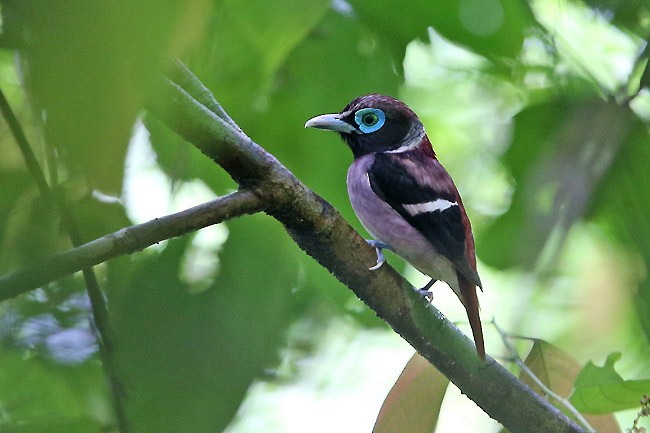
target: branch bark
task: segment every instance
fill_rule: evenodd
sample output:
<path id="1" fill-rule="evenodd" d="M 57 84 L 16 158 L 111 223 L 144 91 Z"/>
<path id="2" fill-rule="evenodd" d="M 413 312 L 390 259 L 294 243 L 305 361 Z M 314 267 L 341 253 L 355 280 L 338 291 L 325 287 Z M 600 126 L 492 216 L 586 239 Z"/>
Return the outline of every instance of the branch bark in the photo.
<path id="1" fill-rule="evenodd" d="M 275 158 L 246 136 L 223 111 L 209 91 L 186 69 L 181 67 L 176 71 L 175 82 L 165 81 L 160 99 L 149 103 L 149 110 L 171 128 L 224 168 L 244 190 L 223 198 L 216 211 L 220 216 L 211 223 L 234 216 L 263 210 L 281 222 L 297 244 L 347 286 L 423 356 L 444 374 L 487 413 L 513 432 L 555 432 L 559 433 L 584 432 L 581 428 L 516 378 L 489 356 L 485 364 L 476 356 L 473 343 L 432 305 L 428 305 L 396 271 L 387 265 L 374 272 L 367 269 L 375 263 L 375 253 L 333 207 L 305 186 Z M 130 253 L 152 243 L 199 228 L 201 224 L 182 226 L 162 224 L 163 218 L 149 222 L 146 230 L 135 226 L 97 240 L 46 261 L 45 271 L 37 277 L 28 275 L 34 270 L 26 270 L 0 279 L 0 300 L 64 275 L 121 254 Z M 177 217 L 181 225 L 184 220 L 180 213 L 166 218 Z M 128 246 L 122 244 L 129 238 Z"/>
<path id="2" fill-rule="evenodd" d="M 165 105 L 159 101 L 148 108 L 177 133 L 199 148 L 204 153 L 223 167 L 238 183 L 254 190 L 266 206 L 266 212 L 281 222 L 298 245 L 348 287 L 419 352 L 491 416 L 513 432 L 583 432 L 580 427 L 511 374 L 491 357 L 484 365 L 476 355 L 473 343 L 434 307 L 425 303 L 412 289 L 411 285 L 393 269 L 386 265 L 374 272 L 367 269 L 375 262 L 375 253 L 333 207 L 305 186 L 275 158 L 255 143 L 237 128 L 233 128 L 224 114 L 209 109 L 211 95 L 204 91 L 196 92 L 191 89 L 205 89 L 189 71 L 183 69 L 178 71 L 179 83 L 193 83 L 190 87 L 168 82 L 163 93 Z"/>

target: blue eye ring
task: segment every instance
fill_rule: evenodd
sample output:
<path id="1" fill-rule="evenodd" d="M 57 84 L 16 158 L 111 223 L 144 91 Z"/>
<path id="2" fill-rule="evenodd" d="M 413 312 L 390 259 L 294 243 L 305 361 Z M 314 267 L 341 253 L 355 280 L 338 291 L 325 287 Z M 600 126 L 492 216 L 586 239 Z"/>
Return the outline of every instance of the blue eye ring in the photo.
<path id="1" fill-rule="evenodd" d="M 370 133 L 374 132 L 378 130 L 384 125 L 386 116 L 382 110 L 375 108 L 365 108 L 358 110 L 355 114 L 355 121 L 359 127 L 359 130 L 364 133 Z"/>

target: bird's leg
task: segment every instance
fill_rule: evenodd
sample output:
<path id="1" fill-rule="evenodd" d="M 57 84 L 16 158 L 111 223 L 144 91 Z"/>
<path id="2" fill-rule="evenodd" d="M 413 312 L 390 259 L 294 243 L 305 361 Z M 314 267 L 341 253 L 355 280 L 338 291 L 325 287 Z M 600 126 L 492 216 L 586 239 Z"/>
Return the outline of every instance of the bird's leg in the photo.
<path id="1" fill-rule="evenodd" d="M 365 240 L 371 247 L 375 248 L 377 255 L 377 261 L 375 265 L 369 268 L 369 270 L 376 270 L 380 268 L 383 264 L 385 260 L 383 253 L 383 249 L 391 250 L 390 246 L 383 242 L 376 240 Z"/>
<path id="2" fill-rule="evenodd" d="M 430 301 L 433 299 L 433 295 L 429 290 L 432 286 L 437 280 L 432 278 L 425 286 L 420 289 L 416 290 L 419 293 L 426 298 L 426 299 Z"/>

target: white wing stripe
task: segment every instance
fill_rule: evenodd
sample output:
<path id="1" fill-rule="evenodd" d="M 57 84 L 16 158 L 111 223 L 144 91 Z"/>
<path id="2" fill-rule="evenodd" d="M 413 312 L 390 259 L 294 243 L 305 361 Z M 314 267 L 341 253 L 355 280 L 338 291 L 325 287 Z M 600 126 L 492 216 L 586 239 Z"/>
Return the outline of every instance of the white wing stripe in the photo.
<path id="1" fill-rule="evenodd" d="M 459 204 L 456 202 L 451 202 L 447 200 L 443 199 L 437 199 L 437 200 L 429 202 L 414 204 L 406 204 L 402 205 L 406 212 L 413 216 L 424 213 L 435 212 L 441 212 Z"/>

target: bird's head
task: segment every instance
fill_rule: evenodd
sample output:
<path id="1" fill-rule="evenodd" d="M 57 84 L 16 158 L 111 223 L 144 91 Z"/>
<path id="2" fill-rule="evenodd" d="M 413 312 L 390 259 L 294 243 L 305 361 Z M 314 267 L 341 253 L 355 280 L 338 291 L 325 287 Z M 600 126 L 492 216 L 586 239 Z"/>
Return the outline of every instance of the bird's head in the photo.
<path id="1" fill-rule="evenodd" d="M 421 145 L 427 147 L 426 151 L 432 152 L 431 147 L 425 136 L 424 128 L 417 116 L 406 104 L 394 98 L 378 94 L 370 94 L 356 98 L 352 101 L 338 114 L 326 114 L 314 117 L 306 122 L 305 127 L 311 127 L 339 132 L 343 139 L 351 149 L 356 158 L 372 153 L 381 152 L 398 152 L 416 147 Z"/>

